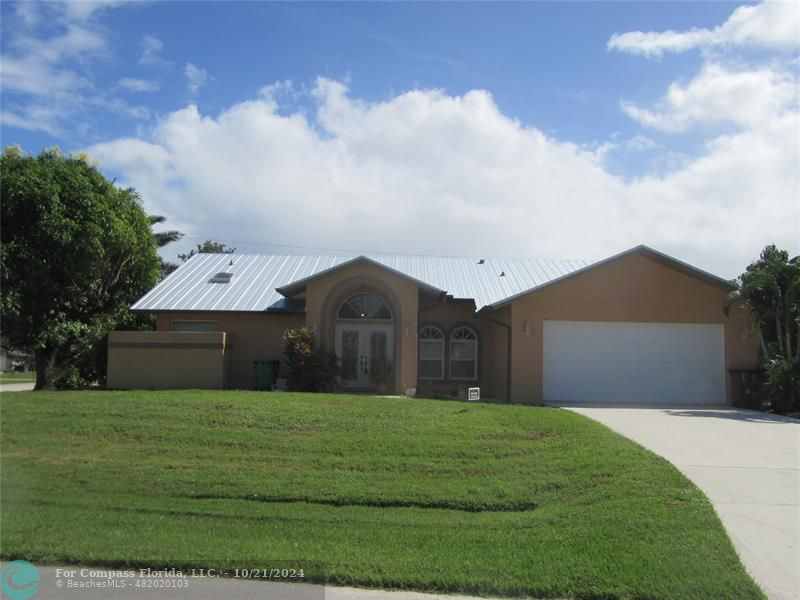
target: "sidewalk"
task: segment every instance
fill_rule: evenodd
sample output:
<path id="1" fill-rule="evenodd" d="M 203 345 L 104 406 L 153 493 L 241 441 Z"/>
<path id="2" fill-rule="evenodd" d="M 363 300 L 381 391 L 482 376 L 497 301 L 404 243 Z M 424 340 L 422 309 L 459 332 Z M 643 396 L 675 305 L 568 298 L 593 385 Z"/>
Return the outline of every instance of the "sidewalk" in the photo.
<path id="1" fill-rule="evenodd" d="M 0 393 L 11 392 L 15 392 L 32 391 L 34 387 L 35 383 L 33 382 L 27 382 L 23 383 L 16 383 L 0 384 Z"/>
<path id="2" fill-rule="evenodd" d="M 97 572 L 110 572 L 136 571 L 135 569 L 77 566 L 38 566 L 40 576 L 39 591 L 32 597 L 39 600 L 218 600 L 222 597 L 226 600 L 492 600 L 485 597 L 479 598 L 460 595 L 433 594 L 405 591 L 389 591 L 348 587 L 337 587 L 298 583 L 288 583 L 237 579 L 218 577 L 123 577 L 110 577 L 97 576 Z"/>

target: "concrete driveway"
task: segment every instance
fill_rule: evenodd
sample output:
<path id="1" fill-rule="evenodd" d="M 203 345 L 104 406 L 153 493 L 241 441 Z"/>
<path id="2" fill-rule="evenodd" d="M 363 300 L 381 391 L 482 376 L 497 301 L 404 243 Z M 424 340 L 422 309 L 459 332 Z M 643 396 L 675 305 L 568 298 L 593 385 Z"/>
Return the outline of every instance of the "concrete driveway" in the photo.
<path id="1" fill-rule="evenodd" d="M 581 406 L 566 408 L 596 420 L 669 460 L 707 495 L 715 508 L 749 573 L 772 600 L 800 599 L 800 421 L 753 411 L 723 408 L 606 408 Z"/>

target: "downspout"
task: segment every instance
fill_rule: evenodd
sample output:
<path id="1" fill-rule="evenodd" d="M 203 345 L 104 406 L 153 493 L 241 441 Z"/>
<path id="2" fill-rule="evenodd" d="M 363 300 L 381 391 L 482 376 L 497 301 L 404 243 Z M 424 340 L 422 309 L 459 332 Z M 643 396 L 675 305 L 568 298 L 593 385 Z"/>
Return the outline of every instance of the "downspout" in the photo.
<path id="1" fill-rule="evenodd" d="M 512 353 L 512 332 L 511 325 L 502 322 L 492 317 L 486 316 L 488 321 L 496 325 L 507 329 L 507 362 L 506 385 L 506 402 L 510 404 L 511 394 L 511 389 L 512 367 L 511 359 Z"/>

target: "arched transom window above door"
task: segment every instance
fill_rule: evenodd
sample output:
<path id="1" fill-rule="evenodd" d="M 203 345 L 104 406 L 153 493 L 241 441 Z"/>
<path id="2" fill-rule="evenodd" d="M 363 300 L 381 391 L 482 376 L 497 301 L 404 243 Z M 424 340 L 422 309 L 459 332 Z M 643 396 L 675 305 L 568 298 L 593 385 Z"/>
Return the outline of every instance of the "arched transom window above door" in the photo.
<path id="1" fill-rule="evenodd" d="M 382 320 L 387 321 L 392 319 L 391 311 L 387 304 L 380 296 L 370 293 L 360 293 L 349 297 L 340 307 L 336 318 L 342 320 Z"/>

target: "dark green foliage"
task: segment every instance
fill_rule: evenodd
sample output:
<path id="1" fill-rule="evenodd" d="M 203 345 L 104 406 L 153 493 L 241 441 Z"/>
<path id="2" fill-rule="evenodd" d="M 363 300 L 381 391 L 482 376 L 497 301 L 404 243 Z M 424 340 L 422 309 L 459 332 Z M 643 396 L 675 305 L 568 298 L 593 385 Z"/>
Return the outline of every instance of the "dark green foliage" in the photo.
<path id="1" fill-rule="evenodd" d="M 211 253 L 232 254 L 236 251 L 236 247 L 229 247 L 223 243 L 216 242 L 209 240 L 207 240 L 201 244 L 198 244 L 196 249 L 193 249 L 189 252 L 185 254 L 179 254 L 178 257 L 182 262 L 185 262 L 197 253 Z"/>
<path id="2" fill-rule="evenodd" d="M 385 357 L 372 357 L 370 361 L 370 381 L 374 386 L 376 391 L 382 394 L 393 390 L 394 386 L 394 364 L 392 360 Z"/>
<path id="3" fill-rule="evenodd" d="M 733 304 L 740 304 L 752 314 L 760 332 L 763 367 L 766 373 L 759 395 L 766 407 L 780 411 L 797 410 L 800 405 L 800 257 L 789 258 L 789 253 L 769 244 L 762 252 L 758 260 L 750 264 L 745 271 L 736 281 L 737 288 L 729 297 L 725 307 L 727 312 Z"/>
<path id="4" fill-rule="evenodd" d="M 84 385 L 98 374 L 99 365 L 87 366 L 98 342 L 128 314 L 127 307 L 153 285 L 159 278 L 159 259 L 148 219 L 135 190 L 117 188 L 83 157 L 65 155 L 56 150 L 48 150 L 35 157 L 26 155 L 17 149 L 7 149 L 0 159 L 0 180 L 2 232 L 0 247 L 0 309 L 3 319 L 3 335 L 13 347 L 31 349 L 36 357 L 37 389 L 53 386 L 60 380 L 65 387 Z"/>
<path id="5" fill-rule="evenodd" d="M 793 412 L 800 409 L 800 364 L 782 357 L 774 357 L 766 361 L 765 368 L 766 378 L 759 392 L 760 401 L 779 412 Z"/>
<path id="6" fill-rule="evenodd" d="M 108 334 L 98 338 L 81 338 L 72 345 L 68 363 L 60 365 L 54 379 L 54 388 L 64 390 L 85 388 L 93 384 L 106 386 L 108 347 Z M 143 331 L 150 331 L 155 329 L 155 315 L 134 314 L 127 309 L 119 313 L 110 330 Z"/>
<path id="7" fill-rule="evenodd" d="M 286 344 L 285 355 L 289 370 L 288 387 L 294 391 L 317 392 L 329 392 L 335 389 L 339 373 L 338 360 L 336 354 L 317 344 L 313 332 L 307 327 L 300 328 L 287 330 L 283 336 L 283 340 Z"/>
<path id="8" fill-rule="evenodd" d="M 161 248 L 171 243 L 179 241 L 185 234 L 176 230 L 166 230 L 168 231 L 153 232 L 153 236 L 155 240 L 157 247 Z M 162 258 L 161 263 L 162 279 L 179 267 L 177 264 L 167 261 Z M 151 227 L 158 224 L 162 224 L 166 221 L 166 217 L 159 215 L 149 215 L 148 217 Z"/>

